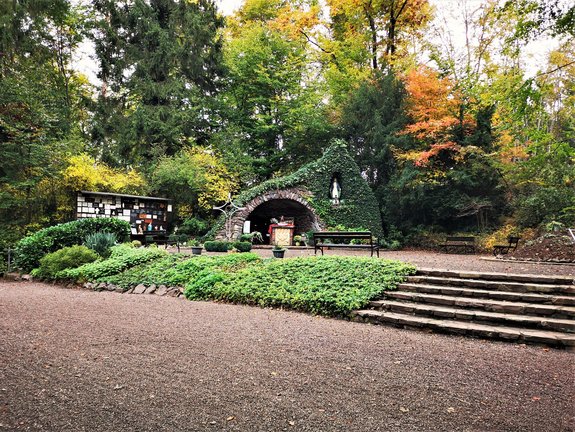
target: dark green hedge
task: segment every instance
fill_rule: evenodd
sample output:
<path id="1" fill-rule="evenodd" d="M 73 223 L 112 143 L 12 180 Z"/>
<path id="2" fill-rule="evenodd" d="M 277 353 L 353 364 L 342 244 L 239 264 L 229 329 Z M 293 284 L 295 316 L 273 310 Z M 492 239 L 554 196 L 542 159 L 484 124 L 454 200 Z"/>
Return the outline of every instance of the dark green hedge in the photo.
<path id="1" fill-rule="evenodd" d="M 306 189 L 311 193 L 307 200 L 326 226 L 342 225 L 346 227 L 360 227 L 365 228 L 373 232 L 375 236 L 380 237 L 382 233 L 382 225 L 381 216 L 376 198 L 368 184 L 362 177 L 358 166 L 348 152 L 346 143 L 341 140 L 334 140 L 321 158 L 304 166 L 290 175 L 270 180 L 243 192 L 234 201 L 240 206 L 267 192 L 292 188 Z M 332 176 L 337 173 L 341 181 L 341 203 L 337 206 L 332 205 L 329 195 L 329 189 Z M 221 217 L 207 236 L 212 237 L 222 229 L 224 221 Z"/>
<path id="2" fill-rule="evenodd" d="M 48 253 L 58 250 L 64 247 L 82 244 L 87 235 L 99 232 L 107 232 L 115 234 L 119 242 L 123 241 L 129 238 L 130 230 L 130 225 L 128 222 L 113 218 L 93 218 L 89 219 L 83 219 L 57 225 L 40 230 L 33 234 L 22 239 L 17 243 L 15 253 L 15 264 L 23 271 L 28 272 L 38 266 L 41 258 Z"/>

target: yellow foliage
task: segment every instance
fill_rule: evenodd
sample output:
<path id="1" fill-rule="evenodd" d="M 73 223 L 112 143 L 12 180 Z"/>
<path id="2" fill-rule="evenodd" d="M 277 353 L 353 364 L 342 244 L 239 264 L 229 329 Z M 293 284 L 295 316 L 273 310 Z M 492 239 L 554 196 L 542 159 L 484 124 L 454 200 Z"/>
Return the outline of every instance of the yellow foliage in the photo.
<path id="1" fill-rule="evenodd" d="M 209 210 L 217 203 L 226 201 L 229 193 L 237 187 L 237 183 L 221 160 L 211 151 L 197 147 L 187 150 L 191 163 L 195 166 L 199 167 L 203 175 L 202 184 L 202 188 L 198 195 L 198 204 L 202 209 Z"/>
<path id="2" fill-rule="evenodd" d="M 82 190 L 131 193 L 138 193 L 146 184 L 144 179 L 139 173 L 132 169 L 124 171 L 112 168 L 103 163 L 98 162 L 87 154 L 82 154 L 68 158 L 68 168 L 63 170 L 62 175 L 64 186 L 73 190 Z"/>

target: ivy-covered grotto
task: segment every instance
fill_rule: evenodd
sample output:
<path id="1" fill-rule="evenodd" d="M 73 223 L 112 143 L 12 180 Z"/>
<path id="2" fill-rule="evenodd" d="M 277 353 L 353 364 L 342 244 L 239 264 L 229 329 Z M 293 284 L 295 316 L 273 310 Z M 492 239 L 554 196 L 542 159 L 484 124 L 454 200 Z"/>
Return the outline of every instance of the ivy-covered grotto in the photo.
<path id="1" fill-rule="evenodd" d="M 283 218 L 294 224 L 294 234 L 298 235 L 311 230 L 316 231 L 334 227 L 341 229 L 352 229 L 359 228 L 372 231 L 375 236 L 380 236 L 382 229 L 381 217 L 376 198 L 361 173 L 359 168 L 349 153 L 345 141 L 334 140 L 319 159 L 304 166 L 290 175 L 269 180 L 243 192 L 234 198 L 234 203 L 242 209 L 234 214 L 228 223 L 227 230 L 223 215 L 219 220 L 211 235 L 220 239 L 228 237 L 235 240 L 244 232 L 260 231 L 264 236 L 265 242 L 269 244 L 269 239 L 266 235 L 272 219 L 279 221 Z"/>

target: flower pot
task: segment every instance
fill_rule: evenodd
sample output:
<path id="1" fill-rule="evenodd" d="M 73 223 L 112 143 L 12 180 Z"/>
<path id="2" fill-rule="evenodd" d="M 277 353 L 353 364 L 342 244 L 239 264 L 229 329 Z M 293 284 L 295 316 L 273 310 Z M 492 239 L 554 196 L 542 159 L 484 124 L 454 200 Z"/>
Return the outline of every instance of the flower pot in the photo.
<path id="1" fill-rule="evenodd" d="M 202 246 L 193 246 L 191 247 L 192 251 L 192 254 L 195 255 L 201 255 L 203 248 Z"/>
<path id="2" fill-rule="evenodd" d="M 284 258 L 285 250 L 272 250 L 274 258 Z"/>

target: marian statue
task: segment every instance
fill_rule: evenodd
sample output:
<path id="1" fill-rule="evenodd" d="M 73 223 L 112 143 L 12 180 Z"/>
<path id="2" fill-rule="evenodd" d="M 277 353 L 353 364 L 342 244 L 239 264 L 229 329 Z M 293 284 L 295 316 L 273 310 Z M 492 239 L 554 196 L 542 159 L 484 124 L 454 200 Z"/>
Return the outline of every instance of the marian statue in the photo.
<path id="1" fill-rule="evenodd" d="M 341 193 L 341 187 L 338 182 L 337 177 L 334 176 L 330 188 L 330 196 L 332 200 L 332 203 L 337 204 L 338 204 L 340 199 Z"/>

